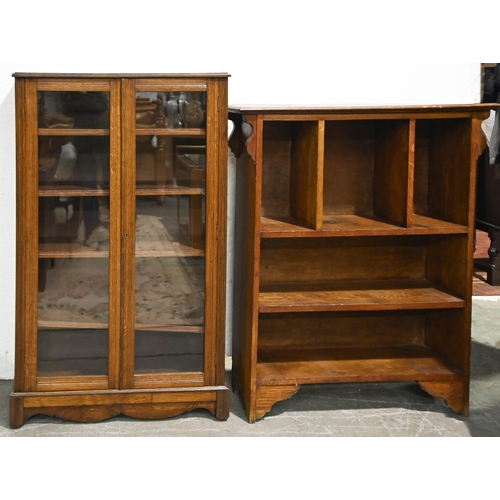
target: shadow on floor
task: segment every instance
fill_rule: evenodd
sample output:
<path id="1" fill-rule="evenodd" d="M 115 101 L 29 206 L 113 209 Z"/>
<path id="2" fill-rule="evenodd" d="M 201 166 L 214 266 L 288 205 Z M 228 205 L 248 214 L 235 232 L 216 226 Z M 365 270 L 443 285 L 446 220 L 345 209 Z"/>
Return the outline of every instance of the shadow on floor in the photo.
<path id="1" fill-rule="evenodd" d="M 309 435 L 328 436 L 419 435 L 452 436 L 457 435 L 486 436 L 500 436 L 500 349 L 473 341 L 472 345 L 471 368 L 471 400 L 470 415 L 467 419 L 451 411 L 441 399 L 430 396 L 415 383 L 363 383 L 304 386 L 288 400 L 276 403 L 267 415 L 254 424 L 249 424 L 239 395 L 231 392 L 231 413 L 228 421 L 220 422 L 204 410 L 196 410 L 162 421 L 141 421 L 121 416 L 97 424 L 77 424 L 41 415 L 33 417 L 21 429 L 13 430 L 9 428 L 8 401 L 13 385 L 12 381 L 0 381 L 0 435 L 6 436 L 83 435 L 119 435 L 123 436 L 142 435 L 158 436 L 165 435 L 259 436 L 280 435 L 305 436 Z M 227 372 L 227 383 L 230 387 L 230 372 Z"/>

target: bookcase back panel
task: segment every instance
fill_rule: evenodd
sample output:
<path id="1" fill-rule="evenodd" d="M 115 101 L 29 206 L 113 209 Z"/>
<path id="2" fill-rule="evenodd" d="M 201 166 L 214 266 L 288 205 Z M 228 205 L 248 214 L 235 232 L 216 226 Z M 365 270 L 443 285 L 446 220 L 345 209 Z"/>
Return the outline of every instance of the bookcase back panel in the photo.
<path id="1" fill-rule="evenodd" d="M 277 239 L 261 240 L 261 283 L 296 282 L 300 283 L 351 280 L 374 280 L 417 279 L 425 277 L 426 237 L 399 237 L 378 238 L 327 238 L 305 239 Z"/>
<path id="2" fill-rule="evenodd" d="M 416 125 L 414 208 L 415 213 L 460 224 L 467 225 L 469 218 L 471 143 L 471 125 L 468 119 L 440 119 L 438 120 L 417 120 Z"/>
<path id="3" fill-rule="evenodd" d="M 350 347 L 390 347 L 398 345 L 418 345 L 424 343 L 425 313 L 421 312 L 399 312 L 386 312 L 333 313 L 320 312 L 314 313 L 260 314 L 259 319 L 259 347 L 263 349 L 312 349 Z"/>
<path id="4" fill-rule="evenodd" d="M 373 214 L 373 188 L 375 137 L 375 127 L 373 121 L 330 121 L 325 123 L 324 170 L 324 214 Z"/>
<path id="5" fill-rule="evenodd" d="M 290 205 L 291 139 L 293 131 L 293 122 L 265 122 L 263 136 L 262 181 L 262 216 L 272 218 L 287 217 L 290 213 Z"/>

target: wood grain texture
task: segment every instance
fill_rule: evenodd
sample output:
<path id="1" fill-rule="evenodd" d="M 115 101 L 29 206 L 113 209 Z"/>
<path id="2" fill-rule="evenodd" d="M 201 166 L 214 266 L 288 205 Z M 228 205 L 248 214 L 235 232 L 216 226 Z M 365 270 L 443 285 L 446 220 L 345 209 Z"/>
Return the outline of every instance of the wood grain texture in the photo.
<path id="1" fill-rule="evenodd" d="M 414 236 L 415 237 L 331 238 L 307 238 L 269 239 L 261 240 L 261 255 L 260 270 L 262 283 L 281 282 L 306 282 L 408 279 L 421 279 L 425 277 L 426 247 L 426 237 Z"/>
<path id="2" fill-rule="evenodd" d="M 136 235 L 135 229 L 136 213 L 135 201 L 136 171 L 135 100 L 136 96 L 135 81 L 127 79 L 121 82 L 122 107 L 121 112 L 121 154 L 122 162 L 120 174 L 121 178 L 121 226 L 120 235 L 122 252 L 120 264 L 121 278 L 121 299 L 122 303 L 121 316 L 121 361 L 120 388 L 127 389 L 134 387 L 135 320 L 135 257 Z"/>
<path id="3" fill-rule="evenodd" d="M 410 170 L 411 160 L 410 155 L 411 149 L 410 122 L 405 120 L 397 121 L 387 120 L 377 123 L 375 131 L 375 144 L 373 213 L 382 219 L 402 227 L 411 227 L 413 210 L 409 210 L 412 184 Z"/>
<path id="4" fill-rule="evenodd" d="M 110 82 L 110 165 L 110 188 L 109 209 L 110 213 L 109 252 L 109 325 L 108 366 L 109 388 L 116 389 L 120 387 L 121 341 L 121 298 L 120 294 L 121 284 L 121 276 L 119 264 L 122 252 L 121 192 L 121 182 L 120 171 L 122 163 L 120 135 L 121 129 L 121 84 L 117 80 Z"/>
<path id="5" fill-rule="evenodd" d="M 416 380 L 455 381 L 461 376 L 459 371 L 451 368 L 437 357 L 433 352 L 422 346 L 396 346 L 388 348 L 360 348 L 285 350 L 271 350 L 262 352 L 257 370 L 258 385 L 279 385 L 354 382 L 370 382 Z"/>
<path id="6" fill-rule="evenodd" d="M 412 216 L 413 223 L 412 227 L 406 228 L 388 223 L 366 215 L 330 214 L 324 218 L 322 230 L 309 229 L 297 224 L 295 220 L 289 217 L 274 219 L 263 217 L 261 223 L 261 238 L 305 238 L 355 236 L 427 235 L 434 234 L 468 234 L 468 227 L 416 214 Z"/>
<path id="7" fill-rule="evenodd" d="M 430 286 L 424 287 L 414 287 L 412 283 L 402 284 L 393 289 L 384 289 L 376 283 L 371 283 L 372 289 L 363 288 L 357 289 L 330 290 L 326 291 L 320 290 L 263 292 L 259 293 L 259 313 L 329 311 L 362 311 L 385 310 L 403 310 L 464 308 L 466 304 L 463 300 L 440 291 Z"/>
<path id="8" fill-rule="evenodd" d="M 373 210 L 375 131 L 375 124 L 371 121 L 351 121 L 345 122 L 327 121 L 325 125 L 324 166 L 324 214 L 326 218 L 332 214 L 373 214 Z"/>
<path id="9" fill-rule="evenodd" d="M 246 340 L 245 348 L 237 348 L 232 365 L 250 423 L 267 413 L 274 402 L 290 396 L 300 384 L 410 380 L 418 380 L 427 391 L 444 398 L 456 412 L 467 414 L 470 370 L 471 283 L 474 216 L 475 165 L 480 147 L 480 124 L 497 105 L 332 107 L 285 107 L 231 106 L 230 114 L 236 122 L 248 116 L 264 126 L 255 128 L 256 152 L 252 152 L 256 174 L 246 177 L 247 212 L 257 211 L 258 218 L 241 219 L 247 226 L 236 244 L 246 250 L 246 263 L 257 266 L 244 277 L 247 291 L 259 289 L 259 302 L 249 292 L 244 310 L 246 323 L 239 314 L 237 338 Z M 318 165 L 318 190 L 314 197 L 312 164 Z M 323 211 L 321 225 L 311 215 Z M 233 141 L 242 148 L 244 141 L 237 138 Z"/>
<path id="10" fill-rule="evenodd" d="M 38 244 L 38 204 L 33 201 L 37 199 L 38 183 L 37 96 L 35 80 L 30 79 L 20 82 L 16 81 L 16 149 L 18 166 L 17 171 L 17 224 L 16 289 L 16 379 L 14 384 L 16 390 L 33 390 L 36 386 L 37 354 L 38 261 L 36 249 Z"/>
<path id="11" fill-rule="evenodd" d="M 298 122 L 292 130 L 290 159 L 290 203 L 289 212 L 291 217 L 307 227 L 314 229 L 321 229 L 323 210 L 323 146 L 324 122 Z"/>
<path id="12" fill-rule="evenodd" d="M 490 110 L 500 109 L 500 104 L 486 104 L 435 105 L 391 106 L 284 106 L 275 106 L 229 105 L 229 112 L 245 114 L 256 114 L 265 115 L 266 120 L 329 120 L 337 119 L 342 120 L 360 120 L 373 118 L 374 116 L 378 119 L 404 119 L 409 117 L 416 118 L 435 118 L 450 117 L 455 118 L 470 117 L 472 113 L 482 113 L 485 120 L 489 115 Z"/>
<path id="13" fill-rule="evenodd" d="M 259 352 L 275 349 L 313 349 L 355 347 L 370 348 L 390 347 L 401 345 L 420 345 L 424 344 L 427 311 L 418 311 L 328 312 L 295 313 L 259 314 Z M 450 314 L 450 311 L 439 311 L 439 314 Z"/>
<path id="14" fill-rule="evenodd" d="M 453 411 L 466 417 L 469 417 L 469 405 L 468 386 L 459 381 L 451 383 L 444 383 L 440 381 L 419 381 L 419 385 L 427 392 L 432 395 L 444 399 L 445 402 Z"/>
<path id="15" fill-rule="evenodd" d="M 246 408 L 250 408 L 255 397 L 255 371 L 257 355 L 255 337 L 257 333 L 258 269 L 259 252 L 258 247 L 258 238 L 260 211 L 261 183 L 262 175 L 261 170 L 257 171 L 256 163 L 248 153 L 244 153 L 238 158 L 236 169 L 235 208 L 234 263 L 233 328 L 233 355 L 232 386 L 235 391 L 239 392 L 245 403 Z M 255 123 L 254 133 L 261 133 L 260 124 Z M 262 158 L 261 152 L 258 158 Z"/>
<path id="16" fill-rule="evenodd" d="M 273 405 L 278 402 L 288 399 L 296 393 L 300 389 L 300 385 L 291 385 L 289 386 L 259 386 L 256 391 L 255 404 L 255 409 L 250 413 L 247 408 L 247 415 L 250 423 L 255 423 L 255 421 L 261 418 L 270 411 Z"/>
<path id="17" fill-rule="evenodd" d="M 224 349 L 225 345 L 225 313 L 227 186 L 227 74 L 127 75 L 119 74 L 93 75 L 21 74 L 16 75 L 17 193 L 18 220 L 17 231 L 16 359 L 15 390 L 11 397 L 11 425 L 18 427 L 34 414 L 44 414 L 77 421 L 96 421 L 122 414 L 146 418 L 164 418 L 197 408 L 205 408 L 221 420 L 229 417 L 229 393 L 225 383 Z M 137 325 L 135 321 L 135 257 L 202 257 L 206 258 L 205 327 L 175 325 L 166 332 L 165 326 L 154 324 Z M 76 321 L 37 321 L 38 259 L 109 258 L 109 323 L 80 323 Z M 136 214 L 136 196 L 206 196 L 207 249 L 174 243 L 167 249 L 136 246 L 135 236 Z M 64 196 L 109 198 L 110 220 L 109 238 L 111 250 L 99 252 L 77 243 L 38 243 L 38 204 L 32 201 L 39 198 L 45 201 Z M 136 190 L 136 136 L 159 136 L 159 150 L 168 140 L 206 142 L 207 186 L 162 187 L 143 185 Z M 38 141 L 41 137 L 42 148 L 53 140 L 62 144 L 73 136 L 109 138 L 110 162 L 110 184 L 90 189 L 75 185 L 56 185 L 43 178 L 39 186 Z M 38 129 L 38 91 L 63 92 L 109 92 L 109 129 Z M 137 91 L 150 92 L 207 92 L 206 128 L 164 129 L 159 121 L 154 128 L 136 129 L 136 95 Z M 189 336 L 205 340 L 203 361 L 200 348 L 200 371 L 190 371 L 155 373 L 144 363 L 135 370 L 135 328 L 155 338 L 167 333 L 176 337 L 169 345 L 180 345 Z M 55 355 L 67 351 L 67 345 L 58 345 L 58 353 L 47 352 L 55 339 L 43 345 L 44 359 L 37 360 L 38 328 L 48 339 L 54 331 L 71 330 L 92 339 L 101 328 L 107 353 L 83 371 L 85 348 L 68 363 Z M 42 154 L 41 163 L 43 173 L 46 166 Z"/>
<path id="18" fill-rule="evenodd" d="M 196 388 L 128 390 L 60 391 L 53 392 L 17 393 L 12 394 L 10 399 L 11 411 L 10 425 L 14 428 L 18 428 L 30 418 L 35 415 L 42 414 L 80 422 L 94 422 L 104 420 L 122 414 L 135 418 L 148 419 L 166 418 L 178 415 L 199 408 L 207 409 L 217 418 L 223 420 L 228 419 L 227 405 L 229 390 L 222 386 L 204 387 Z"/>

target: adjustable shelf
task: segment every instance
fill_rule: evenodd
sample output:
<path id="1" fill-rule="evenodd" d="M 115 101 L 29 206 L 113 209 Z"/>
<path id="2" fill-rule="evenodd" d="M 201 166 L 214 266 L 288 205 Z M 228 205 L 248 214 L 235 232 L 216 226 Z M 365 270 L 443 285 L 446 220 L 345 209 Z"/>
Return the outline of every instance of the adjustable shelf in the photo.
<path id="1" fill-rule="evenodd" d="M 465 308 L 465 301 L 447 293 L 440 291 L 424 280 L 390 282 L 379 281 L 318 284 L 314 283 L 299 284 L 295 283 L 287 285 L 281 284 L 273 284 L 264 286 L 264 290 L 259 293 L 258 313 L 301 312 L 326 311 L 366 311 L 432 309 Z"/>
<path id="2" fill-rule="evenodd" d="M 229 142 L 237 161 L 236 233 L 235 268 L 241 271 L 235 275 L 233 359 L 233 387 L 241 394 L 250 423 L 264 416 L 275 403 L 293 395 L 302 384 L 381 381 L 416 381 L 431 394 L 442 398 L 456 412 L 467 415 L 469 400 L 470 333 L 475 169 L 481 121 L 489 116 L 491 105 L 358 108 L 229 108 L 236 128 Z"/>
<path id="3" fill-rule="evenodd" d="M 39 258 L 109 258 L 109 250 L 99 250 L 88 246 L 75 243 L 40 243 L 38 254 Z M 199 257 L 204 255 L 204 251 L 200 249 L 194 248 L 184 245 L 179 242 L 172 242 L 168 245 L 162 245 L 158 243 L 138 242 L 136 249 L 136 257 Z"/>
<path id="4" fill-rule="evenodd" d="M 429 349 L 423 346 L 396 346 L 391 348 L 372 348 L 368 349 L 356 348 L 281 350 L 260 350 L 258 356 L 257 374 L 263 385 L 273 386 L 277 385 L 335 383 L 403 381 L 423 380 L 460 381 L 460 373 L 441 360 Z"/>

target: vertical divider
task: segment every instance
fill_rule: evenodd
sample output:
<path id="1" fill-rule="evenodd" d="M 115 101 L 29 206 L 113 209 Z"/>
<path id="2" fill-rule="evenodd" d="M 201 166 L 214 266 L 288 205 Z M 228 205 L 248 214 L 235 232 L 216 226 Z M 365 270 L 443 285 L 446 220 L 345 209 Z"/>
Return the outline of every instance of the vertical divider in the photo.
<path id="1" fill-rule="evenodd" d="M 121 267 L 122 313 L 122 320 L 121 324 L 122 338 L 121 388 L 132 388 L 134 384 L 134 357 L 135 325 L 135 228 L 136 206 L 135 194 L 136 174 L 135 162 L 136 156 L 135 115 L 135 79 L 121 79 L 122 94 L 121 153 L 122 162 L 121 179 L 122 203 L 122 220 L 120 237 L 122 242 Z"/>
<path id="2" fill-rule="evenodd" d="M 381 218 L 390 223 L 403 227 L 412 227 L 412 213 L 409 209 L 410 202 L 413 198 L 411 186 L 413 181 L 410 175 L 411 166 L 411 147 L 410 120 L 380 120 L 375 122 L 375 154 L 373 190 L 373 209 L 374 215 Z"/>
<path id="3" fill-rule="evenodd" d="M 217 240 L 216 236 L 217 232 L 222 239 L 223 228 L 218 228 L 219 220 L 217 211 L 219 207 L 210 200 L 219 200 L 219 189 L 223 189 L 218 183 L 219 168 L 223 166 L 218 163 L 220 132 L 219 128 L 218 97 L 218 90 L 214 82 L 209 81 L 207 91 L 207 104 L 206 171 L 206 208 L 205 227 L 206 233 L 205 256 L 205 326 L 204 349 L 204 369 L 205 385 L 214 385 L 216 367 L 209 361 L 215 359 L 215 336 L 206 333 L 217 331 L 217 318 L 215 314 L 217 310 L 215 302 L 218 298 L 217 288 L 219 284 L 214 270 L 217 266 L 218 245 L 214 244 Z"/>
<path id="4" fill-rule="evenodd" d="M 415 161 L 416 139 L 416 119 L 409 119 L 409 126 L 408 149 L 408 178 L 407 201 L 407 222 L 406 227 L 411 228 L 413 225 L 414 204 L 415 182 Z"/>
<path id="5" fill-rule="evenodd" d="M 111 80 L 110 85 L 110 133 L 109 137 L 110 143 L 110 202 L 110 242 L 109 265 L 109 278 L 110 282 L 109 291 L 109 351 L 108 388 L 118 389 L 120 385 L 121 319 L 120 291 L 121 247 L 121 178 L 120 174 L 121 164 L 121 88 L 119 80 Z"/>
<path id="6" fill-rule="evenodd" d="M 317 158 L 317 189 L 316 187 L 317 195 L 316 220 L 316 229 L 321 230 L 323 226 L 324 212 L 324 159 L 325 137 L 325 121 L 321 119 L 318 123 Z"/>
<path id="7" fill-rule="evenodd" d="M 290 215 L 299 222 L 310 228 L 318 230 L 322 229 L 323 213 L 323 193 L 322 189 L 323 181 L 324 122 L 311 121 L 295 122 L 292 136 L 290 176 Z"/>

